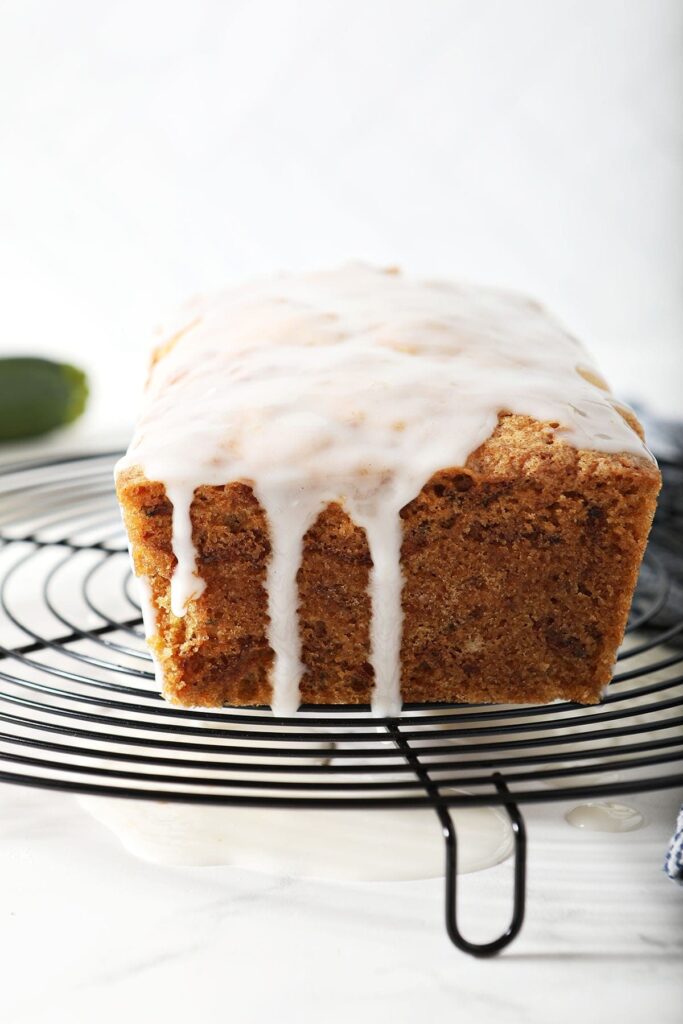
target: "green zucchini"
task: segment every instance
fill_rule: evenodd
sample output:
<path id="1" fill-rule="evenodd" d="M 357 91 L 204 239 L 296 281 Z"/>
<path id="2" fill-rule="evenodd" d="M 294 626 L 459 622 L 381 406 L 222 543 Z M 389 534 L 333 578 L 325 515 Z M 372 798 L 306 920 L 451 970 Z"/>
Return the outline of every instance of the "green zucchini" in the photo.
<path id="1" fill-rule="evenodd" d="M 69 364 L 59 363 L 43 358 L 17 357 L 0 358 L 0 442 L 17 440 L 37 436 L 73 422 L 84 410 L 88 394 L 87 378 L 81 370 Z"/>

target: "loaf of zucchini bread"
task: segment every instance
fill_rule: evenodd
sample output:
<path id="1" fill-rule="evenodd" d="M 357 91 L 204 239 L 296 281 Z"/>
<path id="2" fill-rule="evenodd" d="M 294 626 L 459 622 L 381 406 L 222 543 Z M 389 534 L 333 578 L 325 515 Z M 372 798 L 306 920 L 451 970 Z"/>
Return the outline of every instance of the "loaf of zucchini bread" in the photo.
<path id="1" fill-rule="evenodd" d="M 597 702 L 611 678 L 661 480 L 634 415 L 613 398 L 582 347 L 534 302 L 515 294 L 438 281 L 414 282 L 396 271 L 352 265 L 339 271 L 274 277 L 190 303 L 158 344 L 135 437 L 117 469 L 116 481 L 159 684 L 167 700 L 188 706 L 269 705 L 280 715 L 292 714 L 300 704 L 371 704 L 377 715 L 398 715 L 402 702 Z"/>

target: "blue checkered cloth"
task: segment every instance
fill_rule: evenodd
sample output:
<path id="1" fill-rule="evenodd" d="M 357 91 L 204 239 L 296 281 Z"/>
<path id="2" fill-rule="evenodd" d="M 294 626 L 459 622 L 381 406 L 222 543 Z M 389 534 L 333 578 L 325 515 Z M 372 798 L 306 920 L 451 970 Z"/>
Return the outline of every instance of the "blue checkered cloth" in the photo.
<path id="1" fill-rule="evenodd" d="M 679 885 L 683 885 L 683 807 L 677 818 L 676 830 L 672 839 L 664 861 L 664 871 L 671 880 L 678 883 Z"/>
<path id="2" fill-rule="evenodd" d="M 659 419 L 650 415 L 647 410 L 636 406 L 639 417 L 644 426 L 648 442 L 656 456 L 679 463 L 683 462 L 683 422 Z M 672 584 L 666 608 L 662 610 L 663 614 L 661 621 L 653 620 L 653 624 L 665 628 L 680 622 L 683 611 L 683 559 L 668 550 L 664 554 L 672 574 Z M 669 879 L 683 886 L 683 807 L 677 818 L 676 828 L 664 860 L 664 870 Z M 645 565 L 638 584 L 639 590 L 644 596 L 652 584 L 648 576 L 648 569 Z M 665 503 L 667 499 L 666 482 L 659 504 Z M 677 646 L 683 641 L 683 634 L 670 641 Z M 653 545 L 656 552 L 657 546 L 656 541 L 653 536 Z"/>

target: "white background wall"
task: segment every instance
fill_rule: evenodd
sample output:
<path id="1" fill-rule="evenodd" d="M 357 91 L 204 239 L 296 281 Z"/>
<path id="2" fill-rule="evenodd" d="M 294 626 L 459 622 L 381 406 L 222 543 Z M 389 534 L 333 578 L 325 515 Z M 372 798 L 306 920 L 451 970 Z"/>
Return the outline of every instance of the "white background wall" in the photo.
<path id="1" fill-rule="evenodd" d="M 683 4 L 676 0 L 118 0 L 0 0 L 0 350 L 56 353 L 88 365 L 96 387 L 89 428 L 129 427 L 154 322 L 189 293 L 264 270 L 331 264 L 354 257 L 522 288 L 545 300 L 587 342 L 621 396 L 641 396 L 671 415 L 683 404 L 683 243 Z"/>

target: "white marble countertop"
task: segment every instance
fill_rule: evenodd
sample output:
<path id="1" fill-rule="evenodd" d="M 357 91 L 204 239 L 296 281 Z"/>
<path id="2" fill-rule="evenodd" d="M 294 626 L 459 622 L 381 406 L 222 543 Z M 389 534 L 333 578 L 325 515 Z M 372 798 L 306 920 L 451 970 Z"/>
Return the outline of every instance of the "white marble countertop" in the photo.
<path id="1" fill-rule="evenodd" d="M 227 867 L 198 868 L 158 867 L 132 857 L 106 829 L 84 812 L 73 797 L 4 785 L 0 787 L 0 962 L 2 966 L 2 1020 L 8 1024 L 163 1020 L 173 1024 L 189 1021 L 292 1022 L 438 1021 L 465 1019 L 468 1024 L 594 1020 L 678 1022 L 683 1004 L 683 898 L 661 872 L 661 860 L 680 797 L 676 792 L 640 795 L 628 801 L 644 813 L 647 823 L 640 831 L 617 835 L 579 832 L 564 822 L 565 803 L 528 809 L 530 851 L 527 920 L 519 940 L 496 960 L 478 961 L 459 953 L 449 944 L 442 923 L 442 880 L 394 883 L 334 883 L 270 876 Z M 461 879 L 462 923 L 472 937 L 485 939 L 503 924 L 510 904 L 511 862 Z"/>

